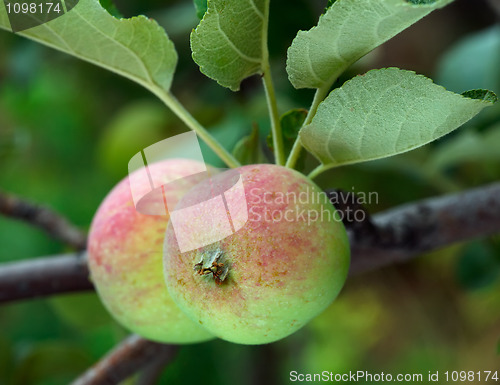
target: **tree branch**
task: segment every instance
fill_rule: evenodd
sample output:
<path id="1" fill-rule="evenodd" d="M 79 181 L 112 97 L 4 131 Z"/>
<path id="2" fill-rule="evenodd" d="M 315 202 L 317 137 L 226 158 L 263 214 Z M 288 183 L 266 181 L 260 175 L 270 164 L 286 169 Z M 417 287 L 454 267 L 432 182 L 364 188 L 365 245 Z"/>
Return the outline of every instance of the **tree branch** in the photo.
<path id="1" fill-rule="evenodd" d="M 144 339 L 136 335 L 131 335 L 120 344 L 112 350 L 102 359 L 71 384 L 72 385 L 108 385 L 117 384 L 129 377 L 138 371 L 151 365 L 155 365 L 156 362 L 161 361 L 164 366 L 173 359 L 177 350 L 176 346 L 161 344 Z"/>
<path id="2" fill-rule="evenodd" d="M 500 233 L 500 182 L 468 191 L 462 193 L 429 199 L 398 207 L 375 215 L 364 225 L 356 223 L 348 227 L 348 232 L 351 243 L 352 255 L 350 274 L 354 275 L 395 263 L 405 262 L 425 252 L 456 243 Z M 0 264 L 0 303 L 21 299 L 67 292 L 90 290 L 94 287 L 88 279 L 88 271 L 84 255 L 73 254 L 60 257 L 41 258 L 19 262 Z"/>
<path id="3" fill-rule="evenodd" d="M 458 194 L 429 199 L 395 208 L 376 215 L 364 224 L 348 224 L 348 232 L 352 248 L 352 261 L 350 274 L 353 275 L 384 266 L 407 261 L 422 253 L 458 242 L 462 242 L 500 232 L 500 182 Z M 73 254 L 64 256 L 37 259 L 0 265 L 0 302 L 64 292 L 89 290 L 93 288 L 88 278 L 88 271 L 85 254 Z M 176 351 L 176 347 L 157 343 L 132 335 L 76 380 L 72 385 L 101 385 L 116 384 L 138 371 L 145 370 L 139 380 L 141 384 L 149 384 L 160 375 L 163 367 L 171 361 Z"/>
<path id="4" fill-rule="evenodd" d="M 86 246 L 86 234 L 76 227 L 71 224 L 61 215 L 45 207 L 21 199 L 13 195 L 0 191 L 0 214 L 25 221 L 44 230 L 49 235 L 79 250 L 84 250 Z"/>
<path id="5" fill-rule="evenodd" d="M 461 193 L 423 200 L 418 202 L 401 206 L 395 208 L 373 216 L 372 223 L 375 230 L 371 232 L 358 231 L 349 233 L 352 247 L 352 254 L 351 275 L 357 274 L 392 264 L 405 262 L 423 253 L 456 243 L 500 233 L 500 183 L 495 183 L 490 185 L 466 191 Z"/>
<path id="6" fill-rule="evenodd" d="M 0 303 L 29 298 L 46 296 L 58 293 L 76 292 L 88 290 L 92 290 L 93 286 L 89 279 L 89 273 L 85 253 L 79 254 L 76 253 L 62 256 L 39 258 L 16 262 L 5 263 L 0 265 Z"/>
<path id="7" fill-rule="evenodd" d="M 173 358 L 175 351 L 168 350 L 159 355 L 150 363 L 143 368 L 137 380 L 136 385 L 152 385 L 157 384 L 158 380 L 166 366 L 170 363 Z"/>

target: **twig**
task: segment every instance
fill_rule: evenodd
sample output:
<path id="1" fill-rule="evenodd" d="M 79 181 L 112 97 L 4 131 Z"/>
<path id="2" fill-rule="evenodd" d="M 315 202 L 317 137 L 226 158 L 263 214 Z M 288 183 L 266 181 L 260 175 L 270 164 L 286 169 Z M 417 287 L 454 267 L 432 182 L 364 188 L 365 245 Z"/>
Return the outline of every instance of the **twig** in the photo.
<path id="1" fill-rule="evenodd" d="M 393 264 L 405 262 L 423 253 L 456 243 L 500 233 L 500 183 L 493 184 L 451 195 L 429 199 L 398 207 L 373 216 L 372 221 L 375 228 L 375 232 L 349 232 L 352 248 L 352 254 L 351 275 Z"/>
<path id="2" fill-rule="evenodd" d="M 174 348 L 169 350 L 166 350 L 161 353 L 148 365 L 143 369 L 135 385 L 152 385 L 156 384 L 163 371 L 165 368 L 173 358 L 175 352 Z"/>
<path id="3" fill-rule="evenodd" d="M 161 358 L 164 366 L 173 359 L 177 349 L 175 346 L 161 344 L 144 339 L 136 335 L 131 335 L 119 345 L 112 350 L 102 359 L 88 370 L 70 385 L 108 385 L 117 384 L 129 377 L 149 364 L 152 364 Z"/>
<path id="4" fill-rule="evenodd" d="M 62 256 L 39 258 L 16 262 L 5 263 L 0 265 L 0 303 L 29 298 L 47 296 L 58 293 L 75 292 L 89 290 L 93 290 L 93 286 L 88 277 L 89 273 L 85 256 L 76 253 Z"/>
<path id="5" fill-rule="evenodd" d="M 348 227 L 348 232 L 352 247 L 352 260 L 350 274 L 354 275 L 395 263 L 405 262 L 425 252 L 456 243 L 500 233 L 500 182 L 495 184 L 452 195 L 429 199 L 402 206 L 374 215 L 368 225 Z M 93 285 L 89 282 L 85 258 L 77 258 L 75 254 L 62 257 L 54 257 L 4 264 L 0 264 L 0 302 L 4 302 L 65 292 L 91 290 Z"/>
<path id="6" fill-rule="evenodd" d="M 86 245 L 86 234 L 71 224 L 61 215 L 45 207 L 21 199 L 13 195 L 0 191 L 0 214 L 17 219 L 23 220 L 40 228 L 53 237 L 79 250 L 85 249 Z"/>
<path id="7" fill-rule="evenodd" d="M 483 187 L 458 194 L 424 200 L 413 204 L 406 205 L 375 215 L 367 224 L 367 232 L 360 227 L 350 227 L 348 231 L 352 246 L 352 256 L 351 275 L 357 274 L 394 263 L 404 262 L 424 252 L 447 245 L 489 235 L 500 232 L 500 182 L 492 185 Z M 91 289 L 85 257 L 69 256 L 46 258 L 6 264 L 0 266 L 0 302 L 56 293 Z M 132 335 L 76 380 L 72 385 L 106 385 L 117 384 L 138 371 L 144 370 L 138 382 L 143 385 L 151 384 L 157 379 L 165 365 L 172 360 L 176 350 L 174 346 L 160 344 Z"/>

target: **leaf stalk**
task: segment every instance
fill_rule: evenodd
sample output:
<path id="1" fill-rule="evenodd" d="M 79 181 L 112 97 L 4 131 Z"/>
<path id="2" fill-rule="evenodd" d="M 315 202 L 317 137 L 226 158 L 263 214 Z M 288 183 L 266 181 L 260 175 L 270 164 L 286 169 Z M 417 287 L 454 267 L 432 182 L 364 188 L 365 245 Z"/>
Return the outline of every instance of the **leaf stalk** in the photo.
<path id="1" fill-rule="evenodd" d="M 319 175 L 329 169 L 330 167 L 325 166 L 324 164 L 321 164 L 308 174 L 308 178 L 312 180 L 319 176 Z"/>
<path id="2" fill-rule="evenodd" d="M 275 161 L 277 165 L 285 165 L 285 154 L 281 124 L 278 110 L 276 96 L 272 79 L 269 63 L 266 63 L 264 69 L 263 76 L 263 80 L 270 116 L 272 133 Z"/>
<path id="3" fill-rule="evenodd" d="M 185 108 L 171 92 L 166 92 L 160 88 L 150 89 L 153 93 L 162 100 L 164 104 L 168 107 L 192 130 L 218 155 L 220 159 L 224 161 L 229 168 L 237 168 L 241 166 L 234 156 L 229 153 Z"/>
<path id="4" fill-rule="evenodd" d="M 320 104 L 324 99 L 328 93 L 330 89 L 331 85 L 328 85 L 317 89 L 312 103 L 301 129 L 310 124 L 315 115 Z M 300 131 L 299 135 L 295 141 L 290 154 L 286 162 L 285 166 L 289 168 L 294 168 L 300 156 L 303 147 L 300 140 Z"/>

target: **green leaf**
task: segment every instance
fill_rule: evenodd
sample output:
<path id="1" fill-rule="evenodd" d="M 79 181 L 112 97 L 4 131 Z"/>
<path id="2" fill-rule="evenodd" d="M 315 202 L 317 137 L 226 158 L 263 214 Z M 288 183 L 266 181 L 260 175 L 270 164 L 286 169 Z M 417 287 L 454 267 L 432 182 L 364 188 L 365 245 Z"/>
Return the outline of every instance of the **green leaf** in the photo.
<path id="1" fill-rule="evenodd" d="M 253 164 L 266 163 L 267 160 L 262 150 L 261 144 L 259 138 L 259 127 L 255 124 L 252 129 L 252 133 L 250 135 L 243 138 L 238 142 L 233 150 L 233 154 L 236 159 L 243 165 Z"/>
<path id="2" fill-rule="evenodd" d="M 304 109 L 299 108 L 297 109 L 292 109 L 281 116 L 280 120 L 280 124 L 282 128 L 283 140 L 285 153 L 285 157 L 289 156 L 305 120 L 307 116 L 308 111 Z M 294 168 L 299 171 L 303 171 L 307 154 L 302 152 L 298 159 Z M 267 143 L 270 149 L 274 151 L 272 131 L 267 138 Z"/>
<path id="3" fill-rule="evenodd" d="M 297 109 L 293 109 L 287 112 L 281 116 L 280 120 L 280 124 L 282 128 L 282 131 L 284 143 L 285 155 L 287 156 L 289 155 L 296 140 L 299 135 L 299 132 L 307 116 L 308 111 L 304 109 L 299 108 Z M 271 132 L 267 138 L 267 143 L 271 150 L 273 150 L 273 137 Z"/>
<path id="4" fill-rule="evenodd" d="M 13 347 L 11 342 L 6 335 L 0 335 L 0 384 L 6 384 L 10 382 L 8 380 L 11 374 L 14 363 L 14 358 L 15 356 Z M 4 315 L 4 320 L 9 318 Z"/>
<path id="5" fill-rule="evenodd" d="M 47 341 L 31 347 L 27 354 L 25 355 L 14 373 L 12 384 L 18 385 L 25 384 L 38 384 L 49 378 L 56 383 L 67 383 L 74 379 L 77 375 L 88 368 L 92 363 L 88 354 L 78 345 L 62 341 Z"/>
<path id="6" fill-rule="evenodd" d="M 199 19 L 202 19 L 205 14 L 207 11 L 208 6 L 207 5 L 208 0 L 194 0 L 194 4 L 196 9 L 196 13 Z"/>
<path id="7" fill-rule="evenodd" d="M 300 130 L 307 116 L 308 111 L 304 109 L 293 109 L 284 114 L 280 119 L 281 124 L 284 138 L 293 145 L 294 142 L 298 136 Z M 291 146 L 290 148 L 287 150 L 291 150 Z"/>
<path id="8" fill-rule="evenodd" d="M 426 167 L 433 171 L 442 171 L 447 167 L 461 164 L 465 162 L 477 162 L 500 161 L 500 153 L 498 150 L 498 143 L 500 143 L 500 126 L 491 129 L 486 132 L 478 133 L 470 130 L 466 130 L 455 136 L 438 147 L 434 149 L 426 163 Z"/>
<path id="9" fill-rule="evenodd" d="M 438 66 L 436 80 L 448 89 L 456 92 L 460 92 L 475 87 L 487 87 L 495 92 L 500 93 L 500 46 L 500 24 L 496 24 L 486 29 L 467 36 L 445 52 Z"/>
<path id="10" fill-rule="evenodd" d="M 304 109 L 293 109 L 284 114 L 281 118 L 280 121 L 282 129 L 285 153 L 286 157 L 288 158 L 297 139 L 300 131 L 307 116 L 308 111 Z M 294 168 L 301 172 L 305 169 L 307 153 L 303 150 L 297 160 Z"/>
<path id="11" fill-rule="evenodd" d="M 482 89 L 475 89 L 473 90 L 466 91 L 462 93 L 462 96 L 467 98 L 480 100 L 488 102 L 495 103 L 498 99 L 498 98 L 494 92 Z"/>
<path id="12" fill-rule="evenodd" d="M 287 68 L 289 79 L 295 88 L 314 88 L 329 87 L 351 65 L 363 56 L 375 48 L 410 26 L 434 10 L 444 6 L 454 0 L 438 0 L 434 1 L 416 0 L 336 0 L 320 18 L 317 26 L 308 31 L 299 31 L 288 51 Z"/>
<path id="13" fill-rule="evenodd" d="M 78 4 L 68 13 L 49 22 L 22 32 L 18 34 L 102 67 L 134 81 L 151 90 L 157 90 L 169 91 L 177 61 L 177 55 L 173 44 L 168 38 L 164 30 L 154 21 L 143 16 L 136 17 L 129 19 L 117 19 L 110 15 L 100 4 L 98 0 L 80 0 Z M 0 5 L 0 29 L 10 30 L 10 26 L 3 1 Z"/>
<path id="14" fill-rule="evenodd" d="M 337 0 L 328 0 L 327 6 L 326 9 L 330 8 Z"/>
<path id="15" fill-rule="evenodd" d="M 209 0 L 208 5 L 208 10 L 201 22 L 191 35 L 191 47 L 194 61 L 199 65 L 202 73 L 215 80 L 221 85 L 235 91 L 239 90 L 240 84 L 247 77 L 262 73 L 262 65 L 266 61 L 267 49 L 267 29 L 269 6 L 269 0 L 241 0 L 237 1 L 217 0 Z"/>
<path id="16" fill-rule="evenodd" d="M 51 298 L 47 301 L 53 308 L 57 314 L 64 322 L 80 331 L 86 331 L 95 329 L 107 325 L 115 324 L 114 321 L 96 294 L 92 292 L 90 293 L 76 293 L 57 296 Z"/>
<path id="17" fill-rule="evenodd" d="M 424 76 L 395 68 L 369 71 L 366 75 L 358 76 L 333 91 L 320 105 L 317 112 L 310 125 L 301 130 L 300 137 L 303 145 L 325 165 L 334 166 L 354 163 L 387 157 L 414 149 L 430 142 L 456 129 L 492 103 L 497 97 L 489 91 L 477 91 L 468 95 L 479 97 L 474 99 L 447 91 Z"/>
<path id="18" fill-rule="evenodd" d="M 112 0 L 99 0 L 104 9 L 113 16 L 117 18 L 123 18 L 123 16 L 120 11 L 119 11 L 115 5 Z"/>

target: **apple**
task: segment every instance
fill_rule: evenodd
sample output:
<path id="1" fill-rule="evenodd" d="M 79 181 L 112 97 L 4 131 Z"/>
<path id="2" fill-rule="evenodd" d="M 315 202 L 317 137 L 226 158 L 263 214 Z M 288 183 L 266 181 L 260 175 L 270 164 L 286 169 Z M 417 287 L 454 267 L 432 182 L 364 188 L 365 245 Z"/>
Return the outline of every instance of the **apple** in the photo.
<path id="1" fill-rule="evenodd" d="M 142 100 L 133 102 L 127 105 L 114 116 L 108 124 L 104 127 L 96 148 L 99 165 L 106 171 L 108 175 L 121 179 L 125 175 L 126 171 L 123 166 L 135 154 L 142 149 L 165 138 L 165 134 L 172 130 L 168 112 L 161 103 L 151 100 Z M 137 135 L 140 130 L 141 135 Z"/>
<path id="2" fill-rule="evenodd" d="M 137 211 L 133 199 L 129 180 L 134 182 L 136 188 L 150 189 L 149 175 L 142 168 L 120 182 L 103 201 L 93 219 L 88 239 L 88 255 L 91 278 L 103 303 L 117 321 L 130 330 L 144 337 L 155 341 L 167 343 L 191 343 L 209 340 L 215 338 L 198 324 L 191 321 L 176 305 L 167 291 L 162 270 L 162 255 L 165 232 L 170 215 L 144 215 Z M 200 168 L 200 163 L 192 160 L 174 159 L 148 165 L 149 174 L 157 181 L 166 181 L 196 173 Z M 190 188 L 196 178 L 186 178 L 164 186 L 164 192 L 170 203 L 175 204 Z M 163 193 L 147 199 L 142 212 L 147 211 L 148 207 L 164 207 Z"/>
<path id="3" fill-rule="evenodd" d="M 167 228 L 164 247 L 164 270 L 167 287 L 173 299 L 190 318 L 221 339 L 242 344 L 261 344 L 273 342 L 293 333 L 328 307 L 338 294 L 346 280 L 350 258 L 350 250 L 346 231 L 336 211 L 320 188 L 305 176 L 293 170 L 275 165 L 260 164 L 246 166 L 236 169 L 242 186 L 239 196 L 234 187 L 237 180 L 234 171 L 225 172 L 202 182 L 191 190 L 182 198 L 177 207 L 185 210 L 184 220 L 177 223 L 170 222 Z M 187 235 L 194 234 L 201 239 L 224 231 L 228 218 L 232 218 L 234 233 L 210 244 L 195 248 L 184 242 Z M 225 210 L 211 209 L 217 195 L 225 194 Z M 179 239 L 183 239 L 183 247 L 179 246 Z"/>

